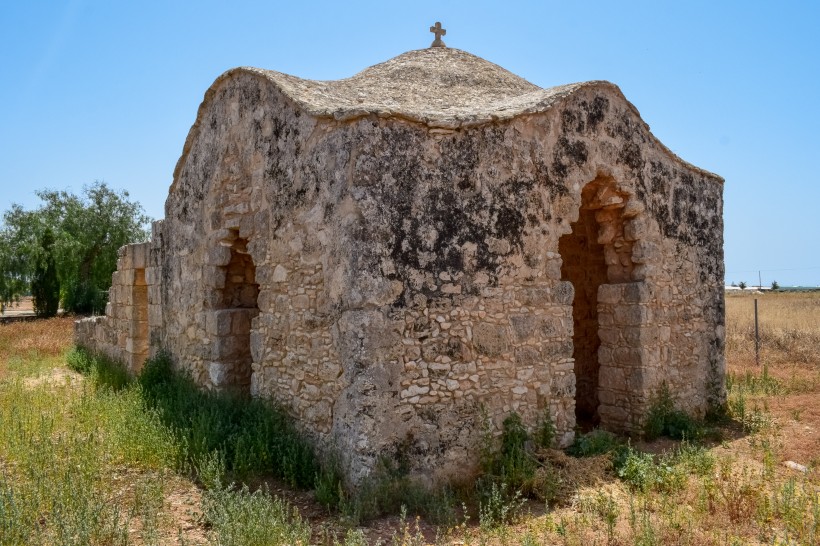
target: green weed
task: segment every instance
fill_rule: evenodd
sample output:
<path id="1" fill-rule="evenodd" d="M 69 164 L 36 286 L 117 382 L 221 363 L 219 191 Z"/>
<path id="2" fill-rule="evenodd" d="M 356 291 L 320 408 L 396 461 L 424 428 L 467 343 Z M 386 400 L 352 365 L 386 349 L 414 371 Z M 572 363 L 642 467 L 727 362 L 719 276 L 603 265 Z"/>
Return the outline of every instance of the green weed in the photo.
<path id="1" fill-rule="evenodd" d="M 716 460 L 711 451 L 702 446 L 700 446 L 687 442 L 683 442 L 673 453 L 672 459 L 677 465 L 681 465 L 687 469 L 687 471 L 697 476 L 704 477 L 712 474 L 716 466 Z"/>
<path id="2" fill-rule="evenodd" d="M 647 492 L 651 490 L 670 493 L 681 490 L 685 486 L 688 475 L 687 465 L 683 464 L 675 454 L 660 456 L 657 461 L 651 454 L 639 452 L 629 448 L 624 458 L 616 464 L 616 471 L 619 477 L 630 486 L 642 492 Z"/>
<path id="3" fill-rule="evenodd" d="M 137 380 L 146 405 L 156 411 L 163 423 L 185 447 L 183 459 L 177 462 L 183 470 L 212 452 L 218 452 L 225 462 L 227 472 L 242 480 L 255 473 L 271 473 L 284 479 L 292 486 L 308 488 L 314 484 L 319 467 L 312 446 L 296 429 L 292 421 L 284 411 L 262 400 L 249 400 L 230 393 L 202 391 L 189 377 L 173 369 L 169 358 L 164 354 L 146 362 Z"/>
<path id="4" fill-rule="evenodd" d="M 541 448 L 551 448 L 556 434 L 556 429 L 550 412 L 549 405 L 544 409 L 544 414 L 534 436 L 534 440 L 537 446 Z"/>
<path id="5" fill-rule="evenodd" d="M 726 378 L 726 385 L 729 392 L 738 389 L 742 389 L 745 393 L 753 395 L 778 395 L 785 394 L 787 389 L 781 381 L 765 373 L 758 374 L 747 371 L 742 374 L 727 373 Z"/>
<path id="6" fill-rule="evenodd" d="M 728 403 L 729 415 L 742 426 L 743 430 L 748 433 L 756 433 L 772 427 L 773 423 L 771 416 L 764 405 L 763 409 L 755 399 L 750 409 L 745 389 L 741 386 L 733 388 L 730 392 Z"/>
<path id="7" fill-rule="evenodd" d="M 165 453 L 173 453 L 175 445 L 168 436 L 148 436 L 153 443 L 142 449 L 133 449 L 138 443 L 134 436 L 123 438 L 120 433 L 128 429 L 145 431 L 157 424 L 156 416 L 142 412 L 139 398 L 112 396 L 111 389 L 66 385 L 26 386 L 19 382 L 0 383 L 0 535 L 2 544 L 126 544 L 129 540 L 129 530 L 137 521 L 147 536 L 156 534 L 157 515 L 162 503 L 162 486 L 147 475 L 131 476 L 125 488 L 117 486 L 111 477 L 120 474 L 124 465 L 162 471 L 167 461 Z"/>
<path id="8" fill-rule="evenodd" d="M 592 495 L 578 497 L 578 508 L 583 512 L 592 514 L 599 518 L 605 525 L 607 543 L 613 543 L 615 536 L 615 529 L 620 513 L 620 508 L 618 502 L 609 492 L 599 491 Z"/>
<path id="9" fill-rule="evenodd" d="M 446 486 L 433 489 L 421 483 L 409 475 L 405 466 L 395 464 L 391 459 L 383 458 L 373 473 L 351 491 L 345 491 L 339 481 L 337 487 L 339 503 L 338 508 L 350 523 L 356 524 L 373 519 L 385 514 L 395 514 L 403 510 L 414 515 L 421 515 L 432 522 L 442 524 L 451 524 L 455 519 L 456 496 L 452 490 Z M 323 490 L 332 493 L 332 480 L 325 485 L 320 474 L 319 483 L 323 483 Z"/>
<path id="10" fill-rule="evenodd" d="M 311 530 L 309 524 L 303 520 L 297 509 L 285 501 L 271 495 L 265 487 L 251 493 L 246 484 L 238 488 L 231 486 L 208 489 L 203 496 L 203 516 L 211 526 L 211 534 L 210 541 L 221 546 L 265 546 L 273 544 L 304 545 L 310 544 Z"/>
<path id="11" fill-rule="evenodd" d="M 589 457 L 609 453 L 614 453 L 618 452 L 624 448 L 624 441 L 612 433 L 601 429 L 595 429 L 583 435 L 577 435 L 573 444 L 567 451 L 574 456 L 583 457 Z"/>
<path id="12" fill-rule="evenodd" d="M 674 401 L 667 385 L 664 383 L 655 395 L 651 401 L 644 428 L 644 434 L 648 441 L 663 436 L 675 439 L 695 439 L 701 437 L 703 430 L 702 424 L 684 412 L 675 408 Z"/>
<path id="13" fill-rule="evenodd" d="M 507 484 L 492 482 L 480 503 L 479 510 L 479 526 L 484 531 L 490 531 L 504 524 L 512 523 L 520 516 L 524 501 L 519 490 L 511 489 Z"/>
<path id="14" fill-rule="evenodd" d="M 100 354 L 93 353 L 81 348 L 74 348 L 67 353 L 66 358 L 66 362 L 69 368 L 82 374 L 90 377 L 92 381 L 95 385 L 102 385 L 110 387 L 115 390 L 120 390 L 130 383 L 131 379 L 123 367 L 118 363 Z"/>

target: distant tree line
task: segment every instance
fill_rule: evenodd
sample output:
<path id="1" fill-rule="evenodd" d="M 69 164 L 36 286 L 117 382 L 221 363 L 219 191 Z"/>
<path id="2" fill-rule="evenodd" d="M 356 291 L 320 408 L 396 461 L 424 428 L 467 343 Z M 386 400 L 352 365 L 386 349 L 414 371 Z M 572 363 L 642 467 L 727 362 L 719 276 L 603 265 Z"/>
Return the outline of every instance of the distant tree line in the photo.
<path id="1" fill-rule="evenodd" d="M 105 306 L 112 273 L 116 270 L 117 252 L 122 245 L 147 240 L 150 220 L 139 203 L 130 200 L 127 192 L 115 192 L 102 181 L 84 187 L 81 197 L 66 191 L 43 190 L 36 193 L 43 203 L 35 210 L 25 210 L 17 203 L 4 212 L 0 226 L 0 304 L 7 306 L 27 294 L 32 294 L 36 314 L 40 316 L 54 316 L 61 304 L 66 311 L 77 313 L 101 312 Z"/>

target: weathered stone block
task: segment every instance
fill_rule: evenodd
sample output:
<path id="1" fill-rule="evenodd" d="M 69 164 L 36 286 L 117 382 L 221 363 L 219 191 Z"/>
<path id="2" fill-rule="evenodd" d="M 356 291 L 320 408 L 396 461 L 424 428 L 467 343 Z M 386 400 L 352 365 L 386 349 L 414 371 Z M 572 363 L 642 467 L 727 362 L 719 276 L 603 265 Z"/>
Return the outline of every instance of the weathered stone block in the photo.
<path id="1" fill-rule="evenodd" d="M 229 309 L 223 309 L 210 312 L 206 316 L 206 333 L 212 336 L 217 336 L 221 337 L 230 335 L 232 330 L 232 321 L 233 311 Z"/>
<path id="2" fill-rule="evenodd" d="M 148 247 L 149 243 L 135 243 L 127 247 L 131 252 L 132 267 L 135 269 L 143 269 L 147 267 L 148 263 Z"/>
<path id="3" fill-rule="evenodd" d="M 573 351 L 573 341 L 566 339 L 562 341 L 558 341 L 546 342 L 542 344 L 540 352 L 541 358 L 545 361 L 553 362 L 560 359 L 567 359 L 572 357 Z"/>
<path id="4" fill-rule="evenodd" d="M 602 284 L 598 287 L 597 300 L 599 304 L 615 304 L 620 303 L 623 299 L 623 284 Z"/>
<path id="5" fill-rule="evenodd" d="M 538 350 L 532 347 L 519 347 L 514 350 L 515 360 L 519 366 L 535 366 L 541 364 L 542 360 L 541 356 Z"/>
<path id="6" fill-rule="evenodd" d="M 226 277 L 226 271 L 224 268 L 213 266 L 204 266 L 202 272 L 203 284 L 207 287 L 213 289 L 219 289 L 225 287 Z"/>
<path id="7" fill-rule="evenodd" d="M 641 217 L 632 218 L 624 223 L 624 239 L 627 241 L 636 241 L 643 238 L 647 233 L 647 222 L 645 218 L 641 216 Z"/>
<path id="8" fill-rule="evenodd" d="M 575 293 L 572 283 L 568 281 L 563 281 L 556 284 L 554 291 L 555 297 L 555 302 L 564 305 L 572 305 Z"/>
<path id="9" fill-rule="evenodd" d="M 219 267 L 227 266 L 230 262 L 231 258 L 231 248 L 224 246 L 218 245 L 209 248 L 205 262 L 207 265 Z"/>
<path id="10" fill-rule="evenodd" d="M 149 325 L 159 327 L 162 323 L 162 307 L 159 305 L 148 305 L 148 319 Z"/>
<path id="11" fill-rule="evenodd" d="M 575 396 L 575 377 L 573 373 L 559 376 L 553 378 L 551 391 L 553 396 L 560 398 L 563 397 L 571 398 Z"/>
<path id="12" fill-rule="evenodd" d="M 657 263 L 661 258 L 661 252 L 659 247 L 655 244 L 646 240 L 640 240 L 635 242 L 632 249 L 632 261 L 637 264 Z"/>
<path id="13" fill-rule="evenodd" d="M 616 306 L 614 310 L 614 319 L 616 324 L 625 326 L 632 325 L 639 325 L 648 322 L 652 320 L 652 312 L 649 308 L 639 305 L 627 305 L 625 304 Z"/>
<path id="14" fill-rule="evenodd" d="M 503 325 L 483 322 L 473 326 L 473 342 L 476 349 L 479 353 L 489 356 L 498 356 L 508 351 L 510 347 L 510 342 L 507 327 Z"/>
<path id="15" fill-rule="evenodd" d="M 209 362 L 207 364 L 208 376 L 212 385 L 216 387 L 219 387 L 225 384 L 229 374 L 229 365 L 221 362 Z"/>
<path id="16" fill-rule="evenodd" d="M 651 287 L 648 283 L 642 282 L 636 283 L 625 283 L 623 286 L 623 302 L 630 304 L 649 303 L 652 299 L 653 296 Z"/>
<path id="17" fill-rule="evenodd" d="M 512 329 L 518 342 L 529 340 L 540 326 L 540 318 L 530 314 L 524 315 L 517 315 L 510 318 Z"/>

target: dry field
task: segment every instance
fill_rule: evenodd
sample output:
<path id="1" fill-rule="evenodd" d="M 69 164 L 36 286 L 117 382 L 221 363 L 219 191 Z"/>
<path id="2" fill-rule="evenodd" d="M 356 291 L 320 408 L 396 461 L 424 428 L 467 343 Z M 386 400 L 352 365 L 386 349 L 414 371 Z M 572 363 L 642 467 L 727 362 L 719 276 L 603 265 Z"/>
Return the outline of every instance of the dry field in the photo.
<path id="1" fill-rule="evenodd" d="M 780 385 L 777 393 L 757 397 L 761 404 L 766 404 L 769 411 L 778 424 L 782 446 L 782 458 L 801 462 L 820 469 L 820 292 L 734 294 L 726 296 L 726 354 L 729 373 L 738 377 L 762 375 L 764 371 Z M 758 325 L 760 345 L 760 365 L 755 364 L 754 303 L 755 297 L 758 301 Z"/>
<path id="2" fill-rule="evenodd" d="M 39 372 L 46 368 L 63 365 L 61 358 L 72 342 L 73 319 L 67 318 L 54 318 L 40 321 L 11 322 L 7 324 L 0 322 L 0 381 L 12 370 L 17 374 L 28 375 Z"/>
<path id="3" fill-rule="evenodd" d="M 558 544 L 591 546 L 595 544 L 820 544 L 820 293 L 729 294 L 726 299 L 729 417 L 713 426 L 698 446 L 665 439 L 649 443 L 631 442 L 633 462 L 614 471 L 610 455 L 576 458 L 552 451 L 547 461 L 555 488 L 551 505 L 536 500 L 520 501 L 509 495 L 487 501 L 510 517 L 504 524 L 484 506 L 455 510 L 456 519 L 444 527 L 423 520 L 390 516 L 357 527 L 343 516 L 323 509 L 309 492 L 296 491 L 267 479 L 273 497 L 212 495 L 169 463 L 162 451 L 179 448 L 154 421 L 131 418 L 128 413 L 141 410 L 132 388 L 117 392 L 91 387 L 92 379 L 66 370 L 65 353 L 71 343 L 71 319 L 0 324 L 0 544 L 350 544 Z M 19 525 L 25 518 L 26 495 L 37 497 L 33 532 L 26 536 Z M 753 298 L 759 298 L 761 366 L 755 364 Z M 268 526 L 268 534 L 251 534 L 259 525 Z M 806 472 L 787 467 L 787 461 L 805 466 Z M 83 487 L 94 491 L 81 503 Z M 289 505 L 275 505 L 274 497 L 284 498 Z M 65 516 L 75 509 L 80 523 Z M 62 445 L 75 436 L 83 441 Z M 44 482 L 58 484 L 42 490 Z M 52 445 L 53 457 L 43 448 Z"/>

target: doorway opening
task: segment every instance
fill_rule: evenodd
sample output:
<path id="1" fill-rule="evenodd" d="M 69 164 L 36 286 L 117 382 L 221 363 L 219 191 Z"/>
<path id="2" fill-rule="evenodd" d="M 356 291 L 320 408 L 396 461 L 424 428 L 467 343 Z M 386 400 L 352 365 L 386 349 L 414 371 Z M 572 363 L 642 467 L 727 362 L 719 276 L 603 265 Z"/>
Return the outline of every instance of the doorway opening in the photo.
<path id="1" fill-rule="evenodd" d="M 252 367 L 252 356 L 250 338 L 252 321 L 259 313 L 258 302 L 259 286 L 256 280 L 256 269 L 252 258 L 247 249 L 248 240 L 238 236 L 238 230 L 231 230 L 231 236 L 220 243 L 230 248 L 230 260 L 223 268 L 225 272 L 225 282 L 217 311 L 219 360 L 225 373 L 223 384 L 244 393 L 250 393 Z"/>
<path id="2" fill-rule="evenodd" d="M 576 422 L 583 431 L 600 425 L 599 406 L 599 375 L 600 371 L 599 352 L 601 341 L 599 334 L 598 289 L 602 284 L 628 282 L 631 272 L 630 257 L 632 244 L 623 239 L 623 215 L 624 197 L 615 190 L 614 180 L 600 176 L 582 188 L 580 212 L 577 221 L 571 224 L 571 232 L 561 237 L 559 241 L 559 252 L 562 257 L 561 279 L 570 282 L 574 285 L 573 317 L 573 353 L 576 384 Z"/>

